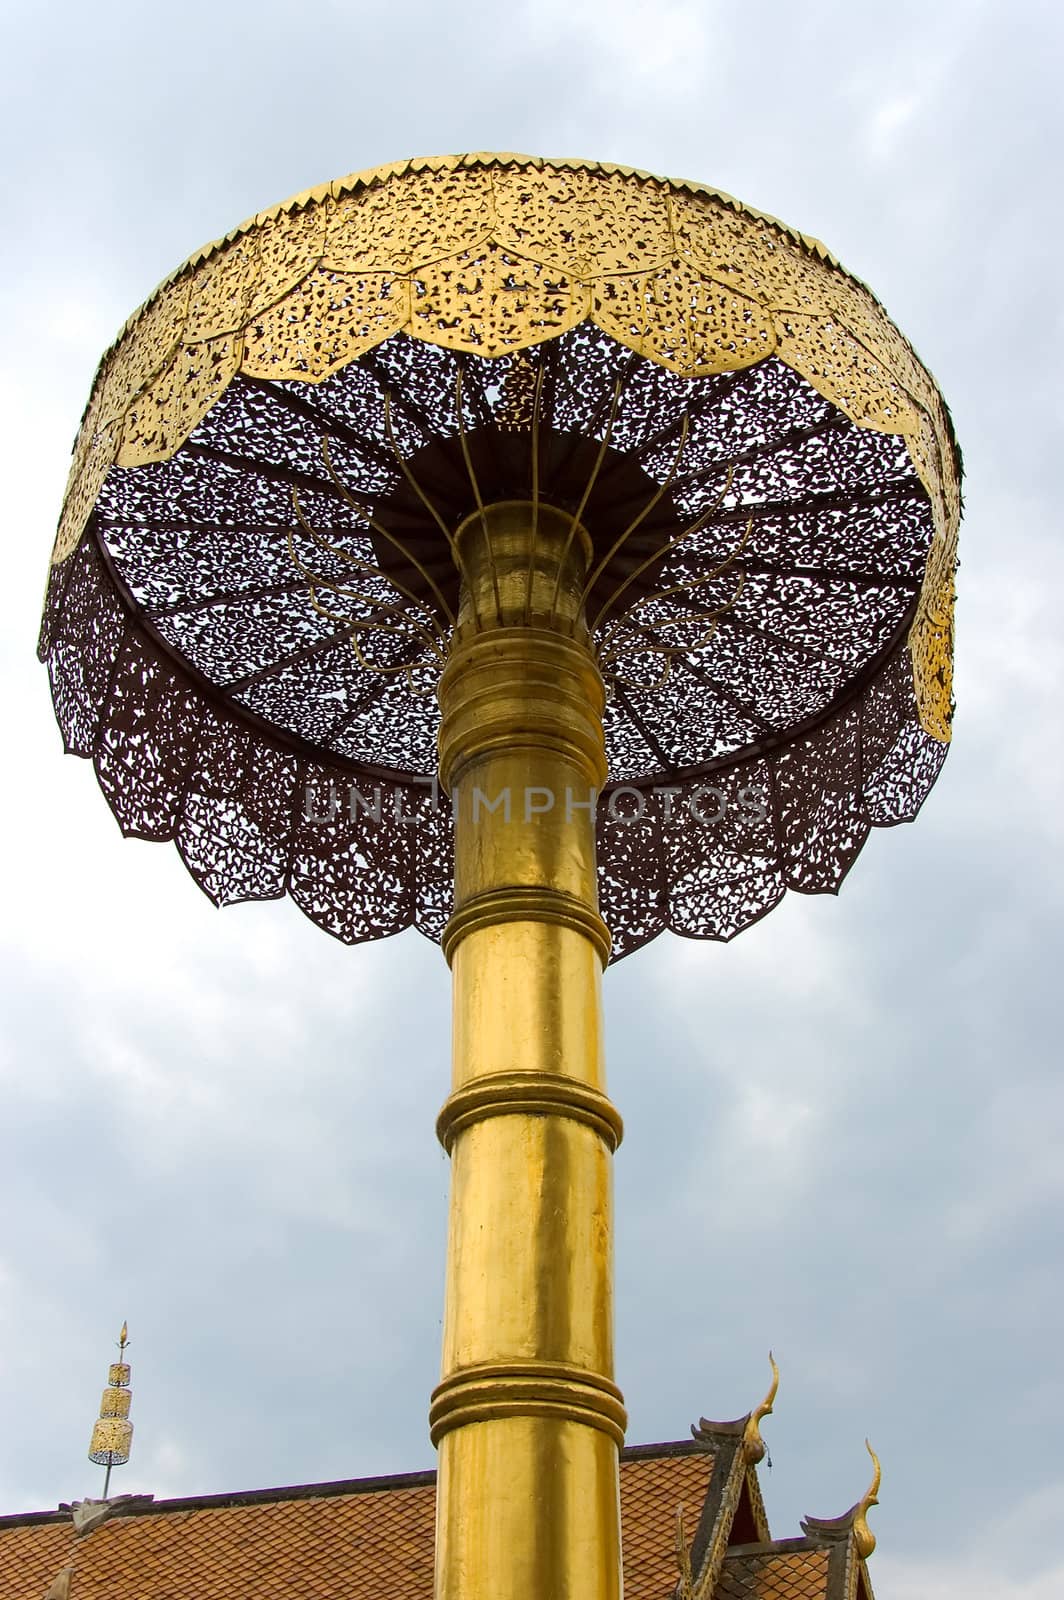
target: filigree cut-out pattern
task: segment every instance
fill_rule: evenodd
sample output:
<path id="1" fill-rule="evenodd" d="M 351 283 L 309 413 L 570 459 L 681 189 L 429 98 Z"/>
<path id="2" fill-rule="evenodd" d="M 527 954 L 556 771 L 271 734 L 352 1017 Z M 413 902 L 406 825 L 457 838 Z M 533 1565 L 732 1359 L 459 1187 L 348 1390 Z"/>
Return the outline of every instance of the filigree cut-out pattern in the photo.
<path id="1" fill-rule="evenodd" d="M 385 937 L 412 925 L 438 941 L 452 905 L 453 843 L 448 801 L 428 782 L 406 779 L 336 756 L 329 760 L 240 711 L 207 699 L 130 613 L 112 586 L 95 541 L 89 539 L 53 579 L 41 642 L 50 667 L 56 711 L 68 750 L 92 759 L 103 791 L 126 835 L 175 842 L 192 876 L 217 905 L 289 895 L 314 922 L 346 943 Z M 727 768 L 655 788 L 612 783 L 599 807 L 599 897 L 617 960 L 667 929 L 692 937 L 727 941 L 769 911 L 789 888 L 809 893 L 835 893 L 872 828 L 913 819 L 936 777 L 947 749 L 917 726 L 908 652 L 901 646 L 867 694 L 799 742 Z M 383 703 L 389 690 L 380 678 L 362 686 L 363 702 Z"/>
<path id="2" fill-rule="evenodd" d="M 767 912 L 787 890 L 834 892 L 871 829 L 915 816 L 946 751 L 918 725 L 906 639 L 934 532 L 933 507 L 905 449 L 893 437 L 852 424 L 778 358 L 694 380 L 639 357 L 587 322 L 519 356 L 473 358 L 401 333 L 318 384 L 237 377 L 171 458 L 111 471 L 97 499 L 90 538 L 53 572 L 42 642 L 67 747 L 93 759 L 101 785 L 125 832 L 175 842 L 194 877 L 217 902 L 289 895 L 322 927 L 351 942 L 416 926 L 438 938 L 451 903 L 452 841 L 447 801 L 434 788 L 438 710 L 429 689 L 458 603 L 458 573 L 446 532 L 474 508 L 463 448 L 490 492 L 529 496 L 530 430 L 538 429 L 538 485 L 544 500 L 582 509 L 598 569 L 587 596 L 597 652 L 615 687 L 605 720 L 611 782 L 599 808 L 600 900 L 619 957 L 665 929 L 726 940 Z M 413 472 L 444 522 L 442 531 L 416 496 L 406 475 Z M 639 526 L 618 546 L 618 505 Z"/>
<path id="3" fill-rule="evenodd" d="M 691 378 L 730 371 L 762 360 L 773 350 L 854 423 L 904 438 L 932 504 L 939 540 L 915 616 L 911 640 L 921 723 L 939 740 L 949 737 L 950 587 L 959 512 L 959 466 L 948 418 L 934 383 L 870 293 L 846 275 L 822 246 L 712 190 L 591 163 L 548 163 L 525 157 L 477 155 L 406 163 L 362 174 L 296 198 L 260 216 L 193 258 L 137 313 L 103 362 L 78 441 L 54 558 L 58 565 L 76 548 L 110 465 L 166 460 L 195 430 L 235 372 L 278 380 L 321 381 L 401 331 L 455 351 L 490 356 L 555 339 L 587 318 L 648 359 Z"/>

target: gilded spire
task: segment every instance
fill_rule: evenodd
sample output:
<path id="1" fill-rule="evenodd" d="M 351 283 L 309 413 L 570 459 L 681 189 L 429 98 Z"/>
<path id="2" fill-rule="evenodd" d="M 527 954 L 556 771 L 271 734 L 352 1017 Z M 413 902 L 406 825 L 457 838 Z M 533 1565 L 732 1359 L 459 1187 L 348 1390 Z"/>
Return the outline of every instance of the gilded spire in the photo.
<path id="1" fill-rule="evenodd" d="M 865 1445 L 873 1463 L 873 1477 L 868 1489 L 855 1508 L 853 1516 L 853 1531 L 856 1548 L 862 1559 L 867 1559 L 876 1548 L 876 1538 L 868 1526 L 866 1515 L 871 1506 L 878 1504 L 878 1492 L 881 1482 L 881 1465 L 878 1457 L 866 1438 Z"/>
<path id="2" fill-rule="evenodd" d="M 764 1417 L 772 1413 L 779 1384 L 779 1369 L 770 1350 L 769 1359 L 772 1372 L 772 1380 L 768 1391 L 760 1405 L 752 1411 L 746 1421 L 743 1434 L 743 1452 L 749 1465 L 755 1465 L 763 1459 L 766 1453 L 766 1447 L 760 1435 L 760 1423 Z"/>
<path id="3" fill-rule="evenodd" d="M 130 1457 L 133 1429 L 132 1423 L 128 1420 L 132 1396 L 129 1388 L 131 1369 L 124 1359 L 110 1365 L 108 1383 L 102 1394 L 99 1417 L 93 1429 L 88 1456 L 91 1462 L 106 1467 L 103 1498 L 107 1498 L 111 1471 L 114 1466 L 126 1464 Z M 128 1344 L 128 1324 L 124 1322 L 119 1336 L 118 1347 L 123 1358 Z"/>

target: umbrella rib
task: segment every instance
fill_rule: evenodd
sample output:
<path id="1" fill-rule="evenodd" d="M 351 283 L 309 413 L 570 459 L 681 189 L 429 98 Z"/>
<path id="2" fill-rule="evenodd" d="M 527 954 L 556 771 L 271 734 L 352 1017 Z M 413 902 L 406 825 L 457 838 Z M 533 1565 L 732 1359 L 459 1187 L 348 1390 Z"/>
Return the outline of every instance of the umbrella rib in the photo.
<path id="1" fill-rule="evenodd" d="M 665 751 L 654 733 L 631 703 L 626 687 L 617 682 L 614 687 L 614 699 L 624 710 L 628 718 L 655 758 L 662 766 L 664 777 L 672 774 L 675 764 Z"/>
<path id="2" fill-rule="evenodd" d="M 678 656 L 676 661 L 721 699 L 744 717 L 752 724 L 767 734 L 775 731 L 768 720 L 718 680 L 712 677 L 696 662 L 685 656 Z"/>
<path id="3" fill-rule="evenodd" d="M 809 578 L 825 583 L 845 582 L 863 591 L 897 588 L 914 591 L 921 587 L 922 577 L 858 572 L 848 568 L 809 567 L 798 565 L 789 566 L 751 557 L 745 552 L 737 559 L 744 571 L 771 576 Z"/>
<path id="4" fill-rule="evenodd" d="M 290 488 L 295 487 L 309 493 L 323 494 L 343 504 L 351 504 L 328 478 L 318 478 L 297 469 L 245 456 L 237 452 L 227 452 L 212 446 L 188 442 L 183 448 L 182 455 L 213 462 Z M 367 531 L 359 523 L 350 530 Z"/>
<path id="5" fill-rule="evenodd" d="M 355 706 L 344 711 L 323 736 L 321 742 L 323 748 L 332 743 L 345 732 L 352 723 L 371 709 L 383 695 L 388 686 L 389 680 L 381 674 L 370 681 L 366 693 Z M 396 664 L 399 669 L 408 669 L 417 665 L 417 653 Z"/>
<path id="6" fill-rule="evenodd" d="M 298 393 L 264 380 L 245 378 L 244 382 L 254 389 L 270 396 L 285 410 L 312 424 L 319 434 L 330 433 L 354 449 L 363 449 L 376 458 L 379 466 L 388 467 L 392 465 L 390 454 L 383 443 L 378 444 L 373 438 L 353 428 L 341 418 L 335 418 Z"/>
<path id="7" fill-rule="evenodd" d="M 642 462 L 646 456 L 659 448 L 671 444 L 683 427 L 685 419 L 689 423 L 700 418 L 719 403 L 719 394 L 716 387 L 709 387 L 703 394 L 695 396 L 682 411 L 655 434 L 650 435 L 641 441 L 634 452 L 636 458 Z M 679 482 L 678 478 L 673 480 L 673 488 Z M 677 404 L 681 398 L 677 395 Z"/>
<path id="8" fill-rule="evenodd" d="M 426 443 L 440 437 L 439 430 L 433 428 L 429 417 L 416 402 L 406 394 L 401 385 L 397 385 L 390 376 L 376 351 L 371 351 L 362 358 L 362 363 L 373 375 L 380 387 L 382 396 L 390 396 L 392 404 L 409 418 L 422 435 Z M 394 449 L 391 453 L 394 460 Z"/>
<path id="9" fill-rule="evenodd" d="M 221 591 L 194 601 L 179 601 L 152 609 L 150 613 L 155 621 L 176 617 L 188 617 L 200 614 L 215 607 L 235 605 L 294 594 L 310 588 L 313 580 L 305 577 L 281 583 L 276 583 L 242 591 Z"/>
<path id="10" fill-rule="evenodd" d="M 759 362 L 739 374 L 718 374 L 715 381 L 711 379 L 701 380 L 711 386 L 691 403 L 689 415 L 696 419 L 717 408 L 726 400 L 734 397 L 746 385 L 739 380 L 747 379 L 755 373 Z M 806 429 L 793 429 L 784 441 L 778 440 L 751 447 L 749 451 L 729 459 L 738 462 L 774 453 L 793 436 L 796 442 L 800 442 L 807 436 L 814 437 L 822 431 L 847 428 L 853 426 L 845 416 L 831 409 L 819 422 L 807 425 Z M 658 433 L 647 439 L 640 448 L 644 454 L 670 442 L 675 435 L 680 421 L 675 419 Z M 733 380 L 725 385 L 721 380 L 729 377 Z M 720 465 L 727 466 L 730 461 L 724 461 Z"/>
<path id="11" fill-rule="evenodd" d="M 161 533 L 185 533 L 196 535 L 211 533 L 220 535 L 237 534 L 263 534 L 270 537 L 277 536 L 286 539 L 291 530 L 290 525 L 253 521 L 228 524 L 174 519 L 161 519 L 136 524 L 129 518 L 122 519 L 97 517 L 97 525 L 104 530 L 141 533 L 145 530 Z M 327 526 L 319 530 L 326 534 L 337 535 L 366 532 L 362 524 L 350 524 L 339 528 Z"/>
<path id="12" fill-rule="evenodd" d="M 835 432 L 846 433 L 852 426 L 844 415 L 836 414 L 803 428 L 796 428 L 770 441 L 726 457 L 721 457 L 678 478 L 675 484 L 679 490 L 697 483 L 705 477 L 730 467 L 746 466 L 799 447 L 816 439 Z"/>
<path id="13" fill-rule="evenodd" d="M 699 533 L 716 525 L 726 526 L 735 522 L 745 522 L 752 517 L 755 521 L 774 516 L 791 517 L 814 513 L 860 509 L 891 505 L 908 501 L 919 502 L 925 499 L 923 488 L 917 480 L 906 479 L 872 487 L 867 493 L 856 493 L 850 490 L 838 489 L 819 495 L 805 495 L 800 498 L 787 500 L 741 501 L 731 506 L 721 506 L 709 515 L 692 510 L 686 514 L 698 522 Z M 616 503 L 618 512 L 622 515 L 626 508 L 638 504 L 642 497 L 631 495 Z M 718 476 L 722 468 L 718 465 L 706 470 L 705 477 Z"/>
<path id="14" fill-rule="evenodd" d="M 720 618 L 720 628 L 729 627 L 739 634 L 756 637 L 779 646 L 792 655 L 814 666 L 823 667 L 825 663 L 821 655 L 814 650 L 807 649 L 795 641 L 773 631 L 747 618 L 740 618 L 732 611 L 727 611 Z"/>
<path id="15" fill-rule="evenodd" d="M 476 368 L 470 366 L 468 359 L 460 355 L 456 358 L 455 367 L 462 380 L 455 390 L 462 399 L 469 398 L 479 417 L 481 425 L 489 428 L 494 420 L 493 412 L 488 401 L 484 384 L 479 379 Z M 459 399 L 457 423 L 460 432 L 464 432 Z"/>
<path id="16" fill-rule="evenodd" d="M 349 630 L 343 628 L 315 641 L 269 665 L 219 686 L 219 691 L 227 700 L 270 677 L 334 648 L 338 644 L 349 640 Z"/>
<path id="17" fill-rule="evenodd" d="M 355 707 L 350 707 L 343 712 L 324 734 L 321 741 L 323 749 L 327 748 L 346 732 L 348 727 L 359 717 L 372 709 L 384 693 L 388 685 L 387 679 L 378 676 L 371 680 L 366 694 Z"/>
<path id="18" fill-rule="evenodd" d="M 605 387 L 589 415 L 576 430 L 582 438 L 598 440 L 599 431 L 605 421 L 618 407 L 617 393 L 618 385 L 623 389 L 626 376 L 632 369 L 638 359 L 634 351 L 629 351 L 623 363 L 623 369 L 619 377 L 613 369 L 602 375 Z M 568 371 L 562 371 L 563 398 L 572 397 L 575 411 L 580 414 L 583 409 L 578 403 L 579 391 L 570 379 Z M 580 446 L 574 444 L 563 457 L 558 470 L 560 475 L 565 475 Z M 559 385 L 555 384 L 553 419 L 557 417 Z"/>
<path id="19" fill-rule="evenodd" d="M 327 588 L 330 581 L 316 575 L 292 579 L 285 582 L 240 590 L 228 590 L 218 591 L 193 601 L 172 602 L 161 607 L 145 608 L 156 621 L 177 617 L 186 617 L 199 614 L 216 606 L 236 605 L 299 593 L 317 583 Z M 451 568 L 451 562 L 426 564 L 426 572 L 446 574 Z"/>

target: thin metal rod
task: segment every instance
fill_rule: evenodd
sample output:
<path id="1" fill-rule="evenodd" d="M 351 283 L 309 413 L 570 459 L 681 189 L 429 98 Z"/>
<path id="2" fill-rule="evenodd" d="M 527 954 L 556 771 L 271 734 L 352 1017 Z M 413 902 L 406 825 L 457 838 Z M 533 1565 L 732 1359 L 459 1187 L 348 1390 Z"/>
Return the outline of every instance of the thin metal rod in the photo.
<path id="1" fill-rule="evenodd" d="M 660 652 L 664 664 L 657 678 L 649 682 L 644 682 L 632 677 L 618 673 L 614 673 L 610 681 L 624 687 L 637 690 L 641 692 L 652 693 L 663 687 L 670 678 L 672 670 L 672 658 L 668 653 Z M 644 654 L 655 653 L 648 649 Z"/>
<path id="2" fill-rule="evenodd" d="M 695 653 L 706 645 L 717 631 L 718 620 L 735 604 L 741 591 L 741 584 L 732 597 L 721 606 L 712 610 L 696 613 L 687 613 L 652 624 L 631 623 L 627 625 L 631 632 L 647 642 L 642 646 L 626 646 L 622 643 L 615 649 L 599 657 L 600 664 L 607 664 L 623 657 L 654 653 L 669 657 L 676 657 Z M 708 621 L 714 625 L 697 641 L 689 645 L 670 645 L 659 639 L 654 630 L 672 627 L 682 624 L 696 624 Z"/>
<path id="3" fill-rule="evenodd" d="M 526 626 L 530 625 L 532 606 L 532 590 L 539 520 L 539 454 L 540 408 L 543 380 L 543 365 L 537 365 L 534 391 L 531 439 L 532 525 L 527 565 L 524 621 Z"/>
<path id="4" fill-rule="evenodd" d="M 681 593 L 687 593 L 724 575 L 739 557 L 749 536 L 750 530 L 749 524 L 743 538 L 727 558 L 712 571 L 681 582 L 636 600 L 621 617 L 615 621 L 601 642 L 600 652 L 604 650 L 616 633 L 624 627 L 630 625 L 628 620 L 634 613 L 650 603 Z M 745 573 L 741 573 L 739 583 L 733 596 L 724 609 L 730 608 L 741 594 L 745 581 Z M 655 626 L 670 625 L 688 618 L 680 617 Z"/>
<path id="5" fill-rule="evenodd" d="M 753 522 L 749 522 L 743 538 L 735 549 L 714 571 L 680 583 L 636 601 L 610 628 L 598 649 L 597 658 L 601 669 L 623 658 L 655 654 L 664 660 L 664 667 L 658 679 L 647 685 L 617 671 L 612 675 L 618 682 L 650 692 L 660 689 L 670 676 L 672 659 L 685 659 L 704 648 L 719 630 L 719 619 L 734 607 L 745 586 L 746 574 L 741 571 L 733 595 L 720 606 L 708 611 L 682 613 L 645 626 L 632 620 L 634 613 L 650 603 L 681 593 L 686 594 L 722 576 L 739 556 L 750 534 Z M 669 646 L 657 636 L 662 629 L 709 621 L 710 627 L 698 640 L 684 646 Z M 646 643 L 627 647 L 622 643 L 612 650 L 608 648 L 614 637 L 626 630 L 643 639 Z"/>
<path id="6" fill-rule="evenodd" d="M 654 552 L 641 563 L 615 588 L 599 610 L 591 624 L 592 632 L 596 628 L 606 612 L 614 606 L 622 593 L 651 566 L 661 562 L 675 549 L 693 535 L 702 530 L 715 511 L 719 508 L 731 488 L 732 473 L 729 469 L 724 487 L 708 509 L 702 513 L 676 537 L 659 550 Z M 739 547 L 741 549 L 749 535 L 750 525 Z M 725 571 L 726 564 L 717 571 Z"/>
<path id="7" fill-rule="evenodd" d="M 304 530 L 322 550 L 337 557 L 367 575 L 379 577 L 400 593 L 428 617 L 441 642 L 445 643 L 445 636 L 436 622 L 431 609 L 396 578 L 375 564 L 367 562 L 324 539 L 306 518 L 295 490 L 293 490 L 293 504 L 297 519 Z M 297 566 L 301 565 L 298 557 L 293 557 Z M 291 551 L 291 530 L 289 530 L 289 542 Z M 426 581 L 431 581 L 426 573 Z"/>
<path id="8" fill-rule="evenodd" d="M 443 641 L 437 631 L 436 640 L 419 619 L 402 608 L 312 572 L 299 556 L 290 537 L 289 542 L 290 556 L 295 566 L 306 578 L 312 606 L 322 616 L 355 629 L 374 630 L 398 634 L 412 631 L 421 636 L 424 643 L 443 665 L 447 657 L 435 640 Z M 373 612 L 398 618 L 400 626 L 394 626 L 379 622 L 374 618 L 354 618 L 334 612 L 317 598 L 316 588 L 324 588 L 341 598 L 349 598 L 369 607 Z"/>
<path id="9" fill-rule="evenodd" d="M 558 563 L 549 617 L 550 625 L 554 625 L 561 580 L 567 558 L 578 527 L 598 477 L 609 447 L 618 412 L 624 380 L 619 377 L 615 382 L 612 402 L 603 438 L 581 500 L 573 516 L 568 534 Z"/>
<path id="10" fill-rule="evenodd" d="M 434 682 L 425 690 L 420 690 L 416 687 L 413 674 L 416 666 L 428 666 L 422 662 L 407 662 L 387 666 L 371 661 L 364 653 L 356 635 L 352 631 L 351 642 L 353 652 L 358 663 L 368 671 L 384 677 L 405 674 L 410 692 L 420 697 L 435 693 Z M 387 630 L 397 633 L 401 630 Z"/>
<path id="11" fill-rule="evenodd" d="M 499 587 L 497 567 L 488 531 L 485 509 L 471 456 L 464 424 L 462 404 L 463 394 L 463 374 L 460 364 L 456 371 L 456 399 L 457 421 L 463 458 L 476 501 L 489 562 L 496 612 L 496 623 L 501 626 L 502 619 L 501 596 Z"/>
<path id="12" fill-rule="evenodd" d="M 375 519 L 364 504 L 359 502 L 350 492 L 340 479 L 334 469 L 329 451 L 329 441 L 327 435 L 322 442 L 322 454 L 330 477 L 337 488 L 350 505 L 361 514 L 375 531 L 395 548 L 420 573 L 434 593 L 444 614 L 453 625 L 457 622 L 444 595 L 422 564 L 394 534 Z M 401 587 L 389 578 L 396 588 Z M 344 553 L 337 550 L 338 555 Z"/>
<path id="13" fill-rule="evenodd" d="M 600 669 L 625 658 L 636 658 L 647 655 L 658 655 L 665 663 L 661 676 L 651 684 L 644 684 L 616 670 L 612 675 L 619 683 L 646 690 L 652 690 L 662 687 L 669 677 L 673 659 L 685 659 L 704 648 L 719 630 L 719 618 L 735 603 L 742 584 L 729 601 L 715 611 L 683 615 L 652 626 L 659 627 L 675 626 L 679 623 L 694 623 L 709 621 L 712 625 L 698 640 L 684 646 L 669 646 L 657 639 L 649 627 L 638 624 L 630 624 L 631 631 L 646 641 L 643 645 L 626 647 L 622 644 L 617 649 L 599 657 Z"/>
<path id="14" fill-rule="evenodd" d="M 437 508 L 421 487 L 401 453 L 392 422 L 391 413 L 392 397 L 390 391 L 385 391 L 384 398 L 385 423 L 391 445 L 400 469 L 408 483 L 435 521 L 443 534 L 469 594 L 474 613 L 475 626 L 479 629 L 475 598 L 470 584 L 468 571 L 457 542 Z"/>
<path id="15" fill-rule="evenodd" d="M 578 424 L 580 440 L 596 438 L 603 420 L 610 410 L 618 388 L 624 391 L 626 383 L 639 358 L 630 350 L 619 374 L 611 384 L 609 373 L 603 375 L 605 388 L 592 413 Z M 579 384 L 563 370 L 556 374 L 558 381 L 555 387 L 555 417 L 560 419 L 566 401 L 583 417 L 583 405 Z M 563 476 L 580 446 L 574 443 L 561 459 L 560 472 Z M 553 341 L 545 347 L 550 352 Z"/>
<path id="16" fill-rule="evenodd" d="M 642 510 L 629 524 L 603 557 L 586 580 L 581 596 L 581 604 L 585 603 L 592 589 L 606 567 L 623 545 L 650 513 L 666 493 L 676 475 L 688 437 L 688 420 L 685 412 L 682 422 L 680 442 L 670 471 L 656 492 L 651 497 Z"/>

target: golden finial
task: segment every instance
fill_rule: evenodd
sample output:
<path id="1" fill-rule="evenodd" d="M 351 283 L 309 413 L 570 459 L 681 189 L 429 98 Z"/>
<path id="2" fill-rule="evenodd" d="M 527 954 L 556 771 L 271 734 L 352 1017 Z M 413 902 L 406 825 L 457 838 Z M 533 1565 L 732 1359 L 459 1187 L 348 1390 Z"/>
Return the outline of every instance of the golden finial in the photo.
<path id="1" fill-rule="evenodd" d="M 870 1507 L 878 1504 L 878 1492 L 881 1482 L 881 1463 L 866 1437 L 865 1446 L 872 1460 L 874 1469 L 871 1484 L 863 1497 L 854 1509 L 852 1528 L 857 1552 L 862 1559 L 867 1559 L 876 1548 L 876 1537 L 867 1525 L 866 1514 Z"/>
<path id="2" fill-rule="evenodd" d="M 770 1350 L 769 1360 L 773 1375 L 769 1389 L 764 1399 L 756 1409 L 749 1415 L 744 1428 L 742 1445 L 744 1455 L 749 1465 L 755 1465 L 763 1459 L 766 1453 L 766 1447 L 760 1435 L 760 1421 L 772 1412 L 779 1385 L 779 1368 Z"/>
<path id="3" fill-rule="evenodd" d="M 103 1499 L 107 1499 L 112 1467 L 129 1461 L 134 1425 L 128 1420 L 131 1403 L 130 1368 L 123 1358 L 116 1363 L 110 1363 L 108 1385 L 103 1392 L 98 1420 L 93 1429 L 88 1453 L 90 1461 L 106 1467 Z M 128 1324 L 124 1322 L 120 1333 L 119 1350 L 122 1358 L 128 1343 Z"/>

